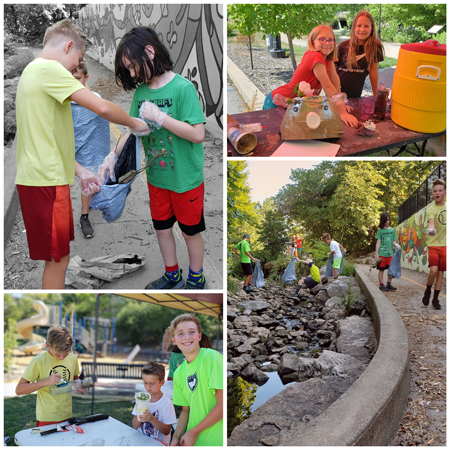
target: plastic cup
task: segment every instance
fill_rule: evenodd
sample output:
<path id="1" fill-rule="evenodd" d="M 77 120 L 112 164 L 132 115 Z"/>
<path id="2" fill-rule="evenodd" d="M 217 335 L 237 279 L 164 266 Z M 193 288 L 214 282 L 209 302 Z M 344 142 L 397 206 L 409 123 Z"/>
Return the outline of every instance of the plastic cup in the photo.
<path id="1" fill-rule="evenodd" d="M 139 392 L 135 394 L 136 405 L 137 413 L 138 411 L 137 417 L 139 421 L 141 421 L 140 420 L 139 416 L 147 411 L 149 407 L 150 399 L 150 395 L 146 392 Z M 139 398 L 140 397 L 145 397 L 145 399 Z"/>
<path id="2" fill-rule="evenodd" d="M 360 116 L 362 120 L 368 120 L 370 115 L 374 114 L 375 101 L 375 97 L 371 96 L 367 97 L 361 97 L 359 100 L 359 108 Z"/>

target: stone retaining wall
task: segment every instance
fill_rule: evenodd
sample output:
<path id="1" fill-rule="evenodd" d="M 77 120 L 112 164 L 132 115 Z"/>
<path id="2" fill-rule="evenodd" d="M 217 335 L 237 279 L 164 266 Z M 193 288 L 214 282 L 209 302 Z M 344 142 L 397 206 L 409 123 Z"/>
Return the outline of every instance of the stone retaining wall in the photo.
<path id="1" fill-rule="evenodd" d="M 402 319 L 390 302 L 377 287 L 362 273 L 357 270 L 356 277 L 366 296 L 373 320 L 378 343 L 378 350 L 368 367 L 358 380 L 335 402 L 323 413 L 306 426 L 300 426 L 298 430 L 291 430 L 280 439 L 278 445 L 327 446 L 368 445 L 386 446 L 390 444 L 396 433 L 408 398 L 410 381 L 407 334 Z"/>

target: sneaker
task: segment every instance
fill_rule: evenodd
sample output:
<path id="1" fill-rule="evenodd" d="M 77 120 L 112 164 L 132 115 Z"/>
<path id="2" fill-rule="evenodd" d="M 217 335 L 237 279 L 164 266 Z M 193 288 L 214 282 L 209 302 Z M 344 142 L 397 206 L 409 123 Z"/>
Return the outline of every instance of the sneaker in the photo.
<path id="1" fill-rule="evenodd" d="M 390 290 L 394 291 L 398 289 L 396 288 L 390 284 L 388 284 L 386 288 L 388 289 L 386 290 Z"/>
<path id="2" fill-rule="evenodd" d="M 201 290 L 205 289 L 205 287 L 206 281 L 204 276 L 202 275 L 201 279 L 197 280 L 189 279 L 189 278 L 186 280 L 185 289 L 189 290 L 193 290 L 198 289 L 196 290 Z"/>
<path id="3" fill-rule="evenodd" d="M 432 301 L 432 307 L 437 310 L 440 310 L 441 308 L 441 306 L 439 300 L 438 301 L 437 299 Z"/>
<path id="4" fill-rule="evenodd" d="M 84 238 L 91 238 L 94 236 L 94 232 L 93 228 L 90 223 L 88 215 L 87 214 L 85 215 L 81 215 L 80 217 L 80 221 L 81 231 Z"/>
<path id="5" fill-rule="evenodd" d="M 389 290 L 386 286 L 382 285 L 379 287 L 380 290 L 385 292 Z"/>
<path id="6" fill-rule="evenodd" d="M 428 293 L 426 290 L 423 296 L 422 301 L 422 302 L 424 306 L 428 306 L 431 294 L 431 289 Z"/>
<path id="7" fill-rule="evenodd" d="M 160 278 L 148 284 L 145 289 L 148 290 L 155 290 L 178 289 L 183 289 L 185 285 L 185 282 L 182 277 L 182 272 L 180 268 L 180 272 L 178 280 L 174 280 L 170 278 L 165 274 Z"/>

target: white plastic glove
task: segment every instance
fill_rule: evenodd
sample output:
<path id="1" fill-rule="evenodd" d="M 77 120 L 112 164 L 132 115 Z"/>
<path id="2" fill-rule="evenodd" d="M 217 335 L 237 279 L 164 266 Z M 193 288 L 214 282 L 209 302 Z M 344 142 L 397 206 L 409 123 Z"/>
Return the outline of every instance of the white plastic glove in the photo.
<path id="1" fill-rule="evenodd" d="M 84 196 L 89 196 L 98 192 L 101 190 L 100 181 L 96 175 L 92 173 L 88 170 L 84 168 L 78 170 L 76 174 L 80 182 L 81 191 Z"/>
<path id="2" fill-rule="evenodd" d="M 138 137 L 141 136 L 145 136 L 149 134 L 150 134 L 150 130 L 146 122 L 143 120 L 139 118 L 134 118 L 136 122 L 135 121 L 136 125 L 134 128 L 130 127 L 129 128 L 130 132 L 136 136 Z"/>
<path id="3" fill-rule="evenodd" d="M 402 247 L 400 245 L 396 243 L 397 244 L 394 244 L 397 249 L 400 249 Z"/>
<path id="4" fill-rule="evenodd" d="M 155 125 L 159 129 L 161 128 L 164 121 L 167 115 L 168 114 L 160 110 L 158 106 L 153 103 L 149 101 L 146 101 L 141 105 L 139 113 L 139 117 L 150 123 L 150 125 Z"/>
<path id="5" fill-rule="evenodd" d="M 435 236 L 436 234 L 436 229 L 428 228 L 427 230 L 427 234 L 431 236 Z"/>
<path id="6" fill-rule="evenodd" d="M 114 168 L 115 168 L 115 164 L 117 160 L 117 154 L 113 151 L 107 155 L 102 163 L 99 167 L 97 172 L 97 176 L 99 179 L 101 184 L 104 184 L 106 180 L 107 174 L 109 174 L 111 181 L 116 182 Z"/>

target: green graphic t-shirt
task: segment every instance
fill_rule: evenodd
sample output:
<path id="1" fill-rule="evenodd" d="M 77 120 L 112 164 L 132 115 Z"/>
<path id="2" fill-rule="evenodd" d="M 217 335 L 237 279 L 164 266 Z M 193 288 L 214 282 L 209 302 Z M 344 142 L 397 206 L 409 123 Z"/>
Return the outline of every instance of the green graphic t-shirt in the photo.
<path id="1" fill-rule="evenodd" d="M 58 373 L 61 375 L 61 381 L 73 381 L 75 376 L 79 375 L 78 361 L 75 355 L 69 354 L 65 359 L 60 360 L 52 356 L 46 351 L 31 360 L 22 377 L 31 383 L 46 379 L 52 375 Z M 49 391 L 50 385 L 37 390 L 36 415 L 36 419 L 45 422 L 56 422 L 65 420 L 72 417 L 72 393 L 62 394 L 55 396 L 50 395 Z"/>
<path id="2" fill-rule="evenodd" d="M 380 245 L 378 253 L 380 255 L 378 256 L 389 257 L 393 256 L 393 243 L 396 239 L 395 230 L 392 228 L 383 228 L 378 230 L 376 237 L 377 240 L 380 239 Z"/>
<path id="3" fill-rule="evenodd" d="M 199 186 L 203 181 L 203 165 L 204 161 L 203 144 L 196 144 L 179 137 L 165 128 L 150 127 L 150 134 L 141 138 L 147 161 L 151 160 L 156 155 L 161 154 L 147 170 L 147 180 L 151 185 L 181 193 L 191 190 Z M 174 78 L 164 86 L 158 89 L 149 89 L 147 83 L 140 85 L 135 91 L 129 114 L 133 117 L 138 117 L 141 105 L 147 100 L 152 102 L 174 119 L 194 125 L 206 122 L 195 87 L 190 81 L 176 74 Z"/>
<path id="4" fill-rule="evenodd" d="M 241 242 L 235 245 L 235 248 L 240 251 L 240 262 L 243 263 L 250 263 L 251 261 L 250 257 L 246 254 L 246 252 L 250 252 L 250 246 L 248 241 L 246 240 L 242 240 Z"/>
<path id="5" fill-rule="evenodd" d="M 174 374 L 173 404 L 181 406 L 189 406 L 190 410 L 187 431 L 198 425 L 206 416 L 217 403 L 215 396 L 216 390 L 223 390 L 223 356 L 218 352 L 212 349 L 201 348 L 196 358 L 191 363 L 183 362 Z M 200 433 L 195 444 L 197 446 L 223 446 L 223 418 L 221 420 L 209 428 Z"/>
<path id="6" fill-rule="evenodd" d="M 426 211 L 427 223 L 429 219 L 434 219 L 434 227 L 436 230 L 436 236 L 427 235 L 426 240 L 427 246 L 440 247 L 446 246 L 446 204 L 438 206 L 433 203 Z"/>

